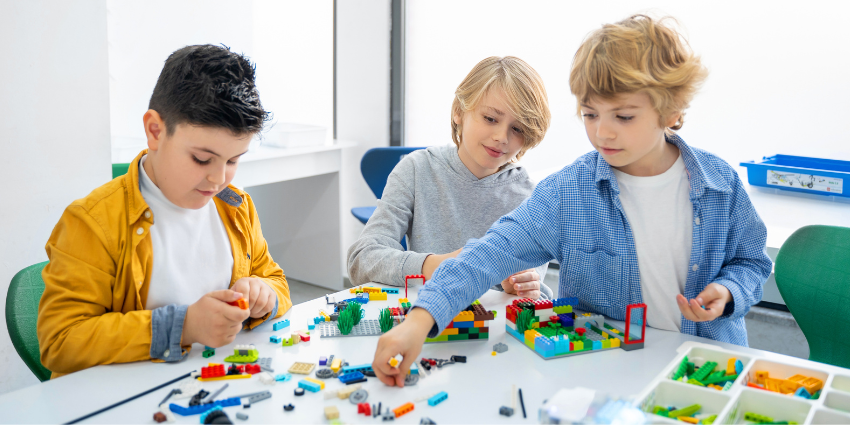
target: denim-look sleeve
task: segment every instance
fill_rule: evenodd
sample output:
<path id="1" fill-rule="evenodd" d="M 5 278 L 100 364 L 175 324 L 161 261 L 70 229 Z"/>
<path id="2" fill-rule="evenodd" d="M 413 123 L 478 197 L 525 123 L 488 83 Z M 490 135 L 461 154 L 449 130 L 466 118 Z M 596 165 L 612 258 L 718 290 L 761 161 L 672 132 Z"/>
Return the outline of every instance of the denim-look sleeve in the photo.
<path id="1" fill-rule="evenodd" d="M 176 362 L 182 360 L 189 352 L 183 353 L 181 345 L 183 327 L 188 305 L 180 305 L 172 304 L 152 310 L 152 317 L 151 321 L 152 333 L 150 352 L 151 358 L 156 359 L 163 360 L 167 362 Z"/>
<path id="2" fill-rule="evenodd" d="M 746 315 L 751 306 L 759 302 L 763 294 L 763 286 L 772 271 L 772 262 L 766 252 L 766 227 L 756 211 L 737 174 L 732 184 L 732 204 L 730 210 L 730 226 L 727 242 L 727 252 L 731 257 L 726 261 L 713 281 L 727 288 L 733 297 L 733 302 L 728 304 L 719 320 L 729 319 L 734 320 Z"/>
<path id="3" fill-rule="evenodd" d="M 413 307 L 426 309 L 437 323 L 428 336 L 433 337 L 440 333 L 457 314 L 501 281 L 503 276 L 508 276 L 520 271 L 533 268 L 556 258 L 560 241 L 558 233 L 559 198 L 551 176 L 540 183 L 530 198 L 525 201 L 514 211 L 498 220 L 481 239 L 470 239 L 456 259 L 447 259 L 438 267 L 430 281 L 420 289 Z"/>

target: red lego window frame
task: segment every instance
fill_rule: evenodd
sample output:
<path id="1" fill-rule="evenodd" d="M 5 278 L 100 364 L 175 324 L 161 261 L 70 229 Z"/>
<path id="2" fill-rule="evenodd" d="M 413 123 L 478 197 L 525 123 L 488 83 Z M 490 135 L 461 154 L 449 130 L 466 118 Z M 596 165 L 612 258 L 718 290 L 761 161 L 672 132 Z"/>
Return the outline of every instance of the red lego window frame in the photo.
<path id="1" fill-rule="evenodd" d="M 646 320 L 646 316 L 647 308 L 646 304 L 640 303 L 642 304 L 632 304 L 627 306 L 626 317 L 625 329 L 625 333 L 624 344 L 632 344 L 643 343 L 645 339 Z M 643 308 L 643 314 L 641 322 L 642 327 L 640 340 L 634 340 L 630 339 L 631 334 L 630 329 L 632 323 L 631 321 L 632 309 Z"/>

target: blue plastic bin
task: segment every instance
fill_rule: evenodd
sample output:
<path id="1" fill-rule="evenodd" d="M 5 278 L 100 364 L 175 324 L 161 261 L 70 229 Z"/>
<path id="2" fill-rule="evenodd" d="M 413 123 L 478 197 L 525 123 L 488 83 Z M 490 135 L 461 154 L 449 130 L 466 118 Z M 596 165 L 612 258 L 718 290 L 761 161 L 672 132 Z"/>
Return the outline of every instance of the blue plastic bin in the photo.
<path id="1" fill-rule="evenodd" d="M 739 164 L 747 168 L 748 181 L 749 185 L 805 193 L 850 198 L 848 191 L 843 190 L 843 184 L 850 181 L 850 161 L 846 161 L 786 155 L 776 155 L 769 157 L 764 157 L 761 162 L 750 161 Z"/>

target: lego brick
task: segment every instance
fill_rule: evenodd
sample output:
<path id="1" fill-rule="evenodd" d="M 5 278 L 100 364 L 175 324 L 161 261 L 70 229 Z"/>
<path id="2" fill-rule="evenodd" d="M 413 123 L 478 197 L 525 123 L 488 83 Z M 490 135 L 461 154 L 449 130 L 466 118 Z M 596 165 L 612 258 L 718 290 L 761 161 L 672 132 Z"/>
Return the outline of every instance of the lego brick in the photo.
<path id="1" fill-rule="evenodd" d="M 341 367 L 342 360 L 341 358 L 337 358 L 333 360 L 331 364 L 330 369 L 335 372 L 339 372 Z"/>
<path id="2" fill-rule="evenodd" d="M 310 336 L 306 332 L 300 331 L 296 331 L 295 334 L 297 334 L 302 342 L 309 342 L 310 340 Z"/>
<path id="3" fill-rule="evenodd" d="M 323 381 L 308 377 L 306 377 L 302 379 L 305 381 L 306 381 L 319 385 L 320 390 L 323 390 L 325 386 L 325 384 Z"/>
<path id="4" fill-rule="evenodd" d="M 375 293 L 370 293 L 369 296 L 370 301 L 385 301 L 389 298 L 387 298 L 387 293 L 383 292 L 377 292 Z"/>
<path id="5" fill-rule="evenodd" d="M 225 368 L 223 364 L 210 364 L 209 366 L 201 368 L 201 378 L 209 378 L 225 376 L 226 374 Z"/>
<path id="6" fill-rule="evenodd" d="M 326 419 L 331 420 L 338 419 L 339 417 L 339 411 L 337 407 L 335 406 L 327 406 L 324 408 L 324 412 Z"/>
<path id="7" fill-rule="evenodd" d="M 348 398 L 355 392 L 361 389 L 362 385 L 356 384 L 342 388 L 337 391 L 337 395 L 339 399 L 344 399 Z"/>
<path id="8" fill-rule="evenodd" d="M 308 391 L 315 392 L 321 391 L 321 387 L 317 384 L 303 379 L 302 380 L 298 382 L 298 387 Z"/>
<path id="9" fill-rule="evenodd" d="M 444 342 L 448 341 L 448 335 L 441 335 L 434 338 L 426 338 L 425 342 Z"/>
<path id="10" fill-rule="evenodd" d="M 244 298 L 239 298 L 241 299 L 231 302 L 226 303 L 232 306 L 238 306 L 239 308 L 243 310 L 247 310 L 249 308 L 249 304 L 248 303 Z"/>
<path id="11" fill-rule="evenodd" d="M 462 311 L 456 316 L 455 316 L 453 320 L 457 327 L 457 322 L 474 322 L 474 315 L 472 312 L 468 311 Z"/>
<path id="12" fill-rule="evenodd" d="M 312 372 L 312 371 L 315 366 L 316 365 L 312 363 L 296 362 L 289 368 L 288 372 L 290 373 L 307 375 Z"/>
<path id="13" fill-rule="evenodd" d="M 459 322 L 455 322 L 453 328 L 469 328 L 474 327 L 475 322 L 473 321 L 461 321 Z"/>
<path id="14" fill-rule="evenodd" d="M 402 405 L 395 409 L 393 409 L 393 412 L 396 418 L 398 418 L 414 410 L 414 404 L 409 402 Z"/>
<path id="15" fill-rule="evenodd" d="M 203 351 L 202 355 L 204 358 L 208 358 L 214 356 L 215 354 L 215 350 L 213 349 L 207 349 Z"/>
<path id="16" fill-rule="evenodd" d="M 446 400 L 447 398 L 447 393 L 443 391 L 439 393 L 428 399 L 428 404 L 431 406 L 435 406 L 440 403 Z"/>
<path id="17" fill-rule="evenodd" d="M 276 331 L 290 326 L 290 323 L 288 319 L 286 320 L 279 321 L 273 324 L 273 330 Z"/>
<path id="18" fill-rule="evenodd" d="M 233 363 L 252 363 L 256 361 L 259 356 L 256 347 L 253 345 L 237 345 L 234 350 L 234 354 L 225 358 L 223 361 Z"/>
<path id="19" fill-rule="evenodd" d="M 281 338 L 273 335 L 274 336 L 270 336 L 270 342 L 273 343 L 277 344 L 281 343 Z"/>
<path id="20" fill-rule="evenodd" d="M 235 397 L 222 400 L 215 401 L 211 403 L 201 404 L 195 406 L 185 407 L 173 403 L 169 405 L 169 409 L 174 413 L 183 416 L 187 416 L 201 414 L 216 407 L 226 407 L 240 405 L 241 403 L 240 399 Z"/>
<path id="21" fill-rule="evenodd" d="M 381 291 L 386 293 L 389 294 L 397 294 L 399 293 L 399 289 L 397 288 L 382 288 Z"/>
<path id="22" fill-rule="evenodd" d="M 318 326 L 321 338 L 344 337 L 371 336 L 378 336 L 382 335 L 379 320 L 361 320 L 358 324 L 353 326 L 351 332 L 347 335 L 343 335 L 339 330 L 337 322 L 328 322 L 320 323 Z"/>
<path id="23" fill-rule="evenodd" d="M 458 328 L 453 328 L 451 329 L 446 329 L 438 335 L 458 335 L 459 333 Z"/>
<path id="24" fill-rule="evenodd" d="M 347 384 L 356 381 L 360 381 L 366 377 L 360 372 L 352 372 L 343 375 L 339 375 L 338 379 L 344 384 Z"/>
<path id="25" fill-rule="evenodd" d="M 347 366 L 342 368 L 339 372 L 341 374 L 346 374 L 355 372 L 359 372 L 365 374 L 373 371 L 371 364 L 361 364 L 363 365 L 351 366 Z"/>

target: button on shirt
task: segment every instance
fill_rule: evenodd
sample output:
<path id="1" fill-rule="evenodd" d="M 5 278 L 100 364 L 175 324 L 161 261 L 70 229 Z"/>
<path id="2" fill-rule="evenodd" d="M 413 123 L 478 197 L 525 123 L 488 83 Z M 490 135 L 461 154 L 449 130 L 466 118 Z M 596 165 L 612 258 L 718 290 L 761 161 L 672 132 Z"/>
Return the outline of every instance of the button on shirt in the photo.
<path id="1" fill-rule="evenodd" d="M 414 308 L 424 308 L 435 318 L 436 325 L 429 335 L 435 335 L 447 325 L 455 315 L 484 293 L 501 278 L 554 259 L 560 262 L 559 297 L 578 296 L 580 309 L 600 313 L 618 320 L 624 320 L 627 305 L 643 302 L 639 265 L 633 235 L 619 198 L 620 188 L 610 166 L 595 150 L 579 158 L 572 164 L 541 181 L 530 198 L 491 227 L 483 238 L 469 241 L 456 259 L 447 259 L 438 269 L 432 279 L 420 289 Z M 713 154 L 690 147 L 676 134 L 666 140 L 679 148 L 689 179 L 689 196 L 692 206 L 692 217 L 701 217 L 701 224 L 693 227 L 692 248 L 688 264 L 692 265 L 686 279 L 683 296 L 692 299 L 713 281 L 730 290 L 733 300 L 718 319 L 697 323 L 681 318 L 681 332 L 744 346 L 748 345 L 744 316 L 762 297 L 763 285 L 771 271 L 772 264 L 765 251 L 766 227 L 756 212 L 738 175 L 730 165 Z"/>

